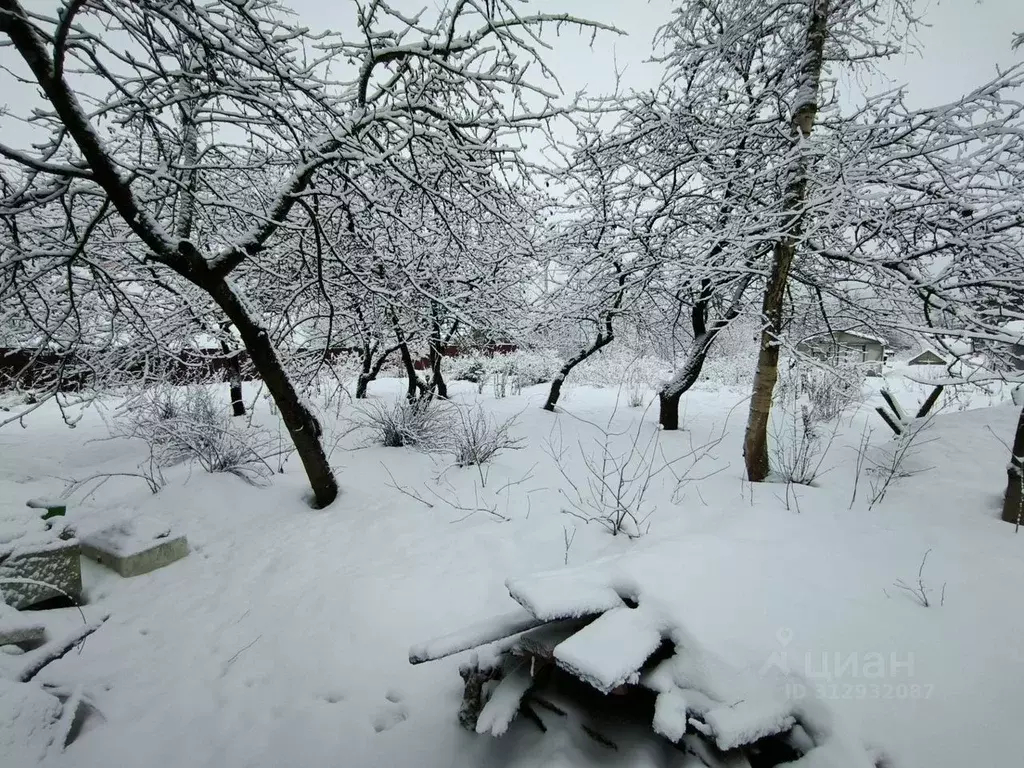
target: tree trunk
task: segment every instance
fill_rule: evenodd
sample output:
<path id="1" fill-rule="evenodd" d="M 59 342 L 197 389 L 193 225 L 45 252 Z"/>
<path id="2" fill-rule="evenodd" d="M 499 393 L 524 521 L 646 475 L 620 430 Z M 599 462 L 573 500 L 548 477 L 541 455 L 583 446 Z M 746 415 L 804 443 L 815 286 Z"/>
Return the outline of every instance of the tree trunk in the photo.
<path id="1" fill-rule="evenodd" d="M 246 410 L 243 398 L 241 368 L 238 355 L 232 354 L 227 341 L 221 338 L 221 352 L 225 356 L 229 386 L 229 395 L 232 408 L 232 416 L 237 417 L 246 415 Z M 226 333 L 230 326 L 222 329 Z"/>
<path id="2" fill-rule="evenodd" d="M 366 399 L 368 386 L 371 379 L 372 363 L 372 358 L 374 349 L 373 345 L 368 342 L 364 342 L 362 353 L 362 369 L 357 379 L 355 394 L 355 399 Z"/>
<path id="3" fill-rule="evenodd" d="M 594 343 L 589 347 L 583 350 L 576 356 L 567 362 L 552 381 L 547 399 L 543 407 L 546 411 L 553 412 L 559 399 L 563 383 L 573 368 L 613 341 L 614 335 L 611 331 L 610 321 L 606 333 L 599 333 Z"/>
<path id="4" fill-rule="evenodd" d="M 430 344 L 429 360 L 431 371 L 431 389 L 436 392 L 437 396 L 442 399 L 448 399 L 448 392 L 447 385 L 442 372 L 443 351 L 440 340 L 437 335 L 431 337 Z"/>
<path id="5" fill-rule="evenodd" d="M 375 341 L 372 346 L 368 344 L 364 345 L 362 368 L 357 380 L 355 396 L 357 400 L 367 398 L 368 384 L 376 380 L 387 361 L 394 352 L 400 349 L 400 345 L 393 346 L 384 351 L 377 360 L 373 362 L 373 354 L 379 347 L 379 343 Z"/>
<path id="6" fill-rule="evenodd" d="M 1007 484 L 1002 513 L 1002 520 L 1018 525 L 1024 521 L 1024 409 L 1023 407 L 1018 421 L 1010 459 L 1007 468 Z"/>
<path id="7" fill-rule="evenodd" d="M 768 477 L 770 470 L 767 434 L 773 395 L 778 376 L 779 349 L 785 294 L 800 234 L 808 181 L 808 154 L 802 145 L 810 138 L 816 117 L 824 45 L 828 30 L 829 0 L 811 0 L 803 55 L 791 121 L 791 131 L 794 155 L 790 163 L 782 207 L 784 214 L 780 239 L 775 243 L 771 268 L 765 288 L 762 310 L 762 327 L 758 359 L 752 390 L 749 416 L 744 441 L 744 457 L 748 480 L 759 483 Z"/>
<path id="8" fill-rule="evenodd" d="M 614 318 L 622 308 L 626 291 L 626 276 L 622 266 L 619 262 L 613 261 L 617 286 L 611 307 L 602 313 L 603 329 L 599 331 L 593 344 L 589 347 L 584 349 L 575 357 L 569 360 L 560 370 L 551 384 L 548 397 L 543 407 L 546 411 L 553 412 L 559 399 L 563 383 L 573 368 L 593 355 L 609 344 L 614 340 Z"/>
<path id="9" fill-rule="evenodd" d="M 787 242 L 777 244 L 762 307 L 762 328 L 758 360 L 753 385 L 750 409 L 744 444 L 744 456 L 748 479 L 752 482 L 764 481 L 770 473 L 770 465 L 767 434 L 774 389 L 778 379 L 779 345 L 778 339 L 781 328 L 784 297 L 790 269 L 795 251 L 795 244 L 787 238 Z"/>
<path id="10" fill-rule="evenodd" d="M 443 357 L 438 354 L 432 361 L 432 385 L 435 390 L 438 397 L 442 399 L 449 399 L 447 384 L 443 376 L 441 368 L 441 364 Z"/>
<path id="11" fill-rule="evenodd" d="M 711 287 L 703 288 L 701 297 L 695 305 L 692 317 L 694 344 L 687 359 L 679 370 L 659 393 L 659 422 L 664 430 L 673 431 L 679 429 L 679 405 L 682 395 L 696 383 L 716 338 L 740 314 L 743 296 L 752 281 L 752 273 L 747 273 L 735 287 L 730 304 L 721 317 L 708 326 L 707 321 L 707 312 L 711 297 Z"/>
<path id="12" fill-rule="evenodd" d="M 418 375 L 407 343 L 403 339 L 399 346 L 400 356 L 407 375 L 408 388 L 407 389 L 407 397 L 410 401 L 415 400 L 420 392 L 425 390 L 425 386 L 420 380 Z"/>
<path id="13" fill-rule="evenodd" d="M 321 442 L 321 428 L 315 417 L 305 405 L 283 367 L 266 329 L 248 314 L 244 303 L 226 280 L 210 280 L 204 287 L 239 331 L 254 366 L 274 399 L 308 477 L 318 508 L 326 507 L 337 497 L 338 485 Z"/>
<path id="14" fill-rule="evenodd" d="M 355 399 L 365 399 L 367 396 L 368 384 L 370 380 L 366 373 L 360 373 L 357 380 L 355 392 Z"/>
<path id="15" fill-rule="evenodd" d="M 673 393 L 668 393 L 664 390 L 659 392 L 659 422 L 663 430 L 670 431 L 678 430 L 679 426 L 679 406 L 684 389 Z"/>
<path id="16" fill-rule="evenodd" d="M 229 391 L 229 395 L 231 399 L 232 413 L 233 417 L 246 416 L 246 410 L 243 398 L 243 392 L 241 376 L 237 357 L 233 358 L 232 368 L 230 372 Z"/>

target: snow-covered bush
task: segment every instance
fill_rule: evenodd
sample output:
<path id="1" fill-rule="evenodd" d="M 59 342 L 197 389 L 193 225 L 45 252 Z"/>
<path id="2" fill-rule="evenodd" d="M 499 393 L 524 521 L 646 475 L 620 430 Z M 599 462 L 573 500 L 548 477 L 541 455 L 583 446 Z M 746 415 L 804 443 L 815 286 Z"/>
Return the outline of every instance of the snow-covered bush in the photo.
<path id="1" fill-rule="evenodd" d="M 430 449 L 443 447 L 450 436 L 450 427 L 445 408 L 437 401 L 430 398 L 420 398 L 413 401 L 403 398 L 391 402 L 368 401 L 361 407 L 358 419 L 359 425 L 371 431 L 373 442 L 386 447 L 420 447 Z"/>
<path id="2" fill-rule="evenodd" d="M 511 430 L 517 425 L 515 416 L 501 422 L 489 415 L 478 405 L 467 409 L 459 409 L 459 420 L 452 436 L 452 450 L 457 466 L 464 467 L 485 465 L 496 456 L 506 450 L 515 450 L 522 447 L 522 441 L 511 436 Z"/>
<path id="3" fill-rule="evenodd" d="M 520 350 L 506 354 L 497 354 L 492 359 L 492 371 L 501 367 L 510 366 L 518 380 L 520 388 L 549 382 L 554 378 L 563 364 L 563 360 L 555 351 L 548 349 Z"/>
<path id="4" fill-rule="evenodd" d="M 782 367 L 775 393 L 772 424 L 773 469 L 787 483 L 811 485 L 820 473 L 822 464 L 835 436 L 837 428 L 836 419 L 860 396 L 864 373 L 852 366 L 838 369 L 816 368 L 804 368 L 794 365 Z"/>
<path id="5" fill-rule="evenodd" d="M 182 388 L 160 387 L 153 389 L 131 404 L 117 420 L 119 434 L 142 439 L 150 446 L 151 454 L 157 466 L 166 467 L 194 461 L 207 472 L 221 472 L 233 474 L 253 484 L 265 480 L 274 473 L 267 460 L 277 453 L 277 439 L 265 430 L 245 425 L 236 425 L 224 406 L 217 402 L 208 386 L 195 385 Z"/>
<path id="6" fill-rule="evenodd" d="M 630 400 L 637 399 L 629 393 L 640 393 L 635 397 L 642 399 L 643 390 L 654 387 L 657 382 L 668 377 L 671 373 L 671 367 L 667 362 L 656 356 L 640 353 L 627 347 L 612 344 L 577 366 L 571 376 L 571 380 L 579 384 L 603 388 L 624 388 Z"/>
<path id="7" fill-rule="evenodd" d="M 497 368 L 489 375 L 492 383 L 494 395 L 496 399 L 503 399 L 510 393 L 514 395 L 521 393 L 521 380 L 516 372 L 513 363 L 507 363 L 503 366 Z"/>
<path id="8" fill-rule="evenodd" d="M 484 381 L 488 376 L 490 359 L 482 354 L 456 356 L 445 360 L 448 378 L 454 381 L 467 381 L 478 384 Z"/>
<path id="9" fill-rule="evenodd" d="M 864 367 L 855 365 L 839 365 L 830 367 L 810 367 L 796 370 L 797 375 L 793 384 L 798 387 L 799 393 L 807 398 L 811 418 L 816 422 L 829 422 L 837 418 L 850 407 L 862 399 L 865 376 Z"/>

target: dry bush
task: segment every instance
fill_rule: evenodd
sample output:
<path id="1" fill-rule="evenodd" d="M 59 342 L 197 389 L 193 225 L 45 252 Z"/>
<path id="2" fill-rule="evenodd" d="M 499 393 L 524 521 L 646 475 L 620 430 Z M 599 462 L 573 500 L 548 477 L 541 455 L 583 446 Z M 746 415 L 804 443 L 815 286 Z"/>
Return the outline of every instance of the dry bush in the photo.
<path id="1" fill-rule="evenodd" d="M 417 447 L 432 450 L 443 448 L 449 441 L 450 424 L 445 407 L 431 398 L 420 398 L 411 401 L 403 398 L 390 402 L 370 401 L 361 407 L 357 421 L 358 425 L 370 431 L 374 443 L 387 447 Z"/>
<path id="2" fill-rule="evenodd" d="M 191 386 L 184 388 L 159 387 L 146 393 L 126 409 L 117 420 L 119 434 L 144 440 L 149 446 L 155 464 L 163 468 L 193 461 L 206 471 L 233 474 L 250 483 L 258 484 L 274 474 L 268 459 L 281 455 L 274 437 L 267 430 L 236 425 L 225 408 L 216 402 L 208 387 Z"/>
<path id="3" fill-rule="evenodd" d="M 452 437 L 452 449 L 456 465 L 460 467 L 485 465 L 499 454 L 507 450 L 519 450 L 522 446 L 522 440 L 511 437 L 511 431 L 518 421 L 514 416 L 501 422 L 490 416 L 479 406 L 466 409 L 458 409 L 459 421 Z"/>

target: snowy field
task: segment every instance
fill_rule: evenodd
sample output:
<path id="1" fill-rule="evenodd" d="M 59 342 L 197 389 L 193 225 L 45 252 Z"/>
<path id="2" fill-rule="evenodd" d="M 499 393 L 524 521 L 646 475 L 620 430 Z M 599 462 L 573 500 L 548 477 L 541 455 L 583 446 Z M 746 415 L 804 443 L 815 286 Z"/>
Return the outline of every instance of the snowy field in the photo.
<path id="1" fill-rule="evenodd" d="M 338 502 L 324 512 L 309 509 L 304 474 L 293 456 L 264 488 L 188 465 L 165 470 L 166 487 L 153 495 L 138 478 L 119 477 L 75 492 L 67 514 L 82 534 L 131 516 L 166 521 L 187 534 L 192 552 L 186 559 L 148 575 L 126 579 L 89 562 L 83 563 L 87 617 L 108 612 L 112 618 L 80 649 L 45 669 L 42 681 L 82 687 L 99 712 L 69 749 L 44 763 L 65 768 L 159 768 L 321 766 L 416 768 L 603 765 L 683 766 L 686 758 L 649 742 L 614 751 L 519 721 L 500 739 L 468 734 L 456 721 L 462 690 L 458 656 L 416 667 L 407 662 L 410 646 L 513 607 L 505 580 L 563 567 L 605 569 L 635 579 L 702 643 L 735 667 L 769 681 L 788 673 L 785 696 L 822 698 L 847 730 L 904 768 L 1020 765 L 1024 744 L 1019 705 L 1024 684 L 1023 538 L 998 519 L 1007 453 L 1017 413 L 1002 392 L 949 399 L 917 437 L 883 499 L 870 504 L 880 477 L 863 467 L 884 462 L 891 435 L 873 410 L 880 381 L 868 379 L 866 403 L 843 417 L 814 487 L 744 483 L 740 448 L 747 404 L 739 390 L 693 391 L 683 399 L 683 431 L 658 433 L 654 408 L 629 408 L 617 390 L 570 386 L 556 415 L 541 411 L 543 386 L 501 399 L 461 381 L 452 388 L 457 404 L 477 402 L 498 418 L 516 417 L 520 449 L 500 454 L 485 474 L 409 448 L 368 447 L 366 433 L 322 406 L 325 431 L 343 489 Z M 68 430 L 52 402 L 0 433 L 0 519 L 21 510 L 29 497 L 61 493 L 66 479 L 135 470 L 146 457 L 140 441 L 111 437 L 107 424 L 117 404 L 108 402 Z M 615 535 L 568 512 L 573 491 L 564 474 L 580 482 L 607 432 L 612 452 L 637 443 L 654 462 L 671 465 L 649 482 L 637 538 Z M 36 755 L 0 696 L 0 766 L 34 766 Z M 892 375 L 890 383 L 907 406 L 917 406 L 928 389 Z M 371 385 L 371 402 L 391 402 L 405 382 L 386 380 Z M 60 610 L 45 617 L 52 626 L 82 622 L 77 610 Z M 256 419 L 277 434 L 277 420 L 257 397 Z M 920 571 L 929 608 L 899 583 L 916 589 Z M 868 436 L 867 462 L 858 460 L 858 446 Z"/>

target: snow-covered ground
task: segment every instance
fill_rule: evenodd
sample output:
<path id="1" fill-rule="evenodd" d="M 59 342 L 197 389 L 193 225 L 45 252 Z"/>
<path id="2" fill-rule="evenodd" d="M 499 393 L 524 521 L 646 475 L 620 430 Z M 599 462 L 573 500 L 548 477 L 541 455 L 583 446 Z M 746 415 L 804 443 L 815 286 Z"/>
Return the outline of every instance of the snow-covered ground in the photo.
<path id="1" fill-rule="evenodd" d="M 310 510 L 304 476 L 294 456 L 266 488 L 184 466 L 166 471 L 167 486 L 154 496 L 137 478 L 113 478 L 87 499 L 74 496 L 67 514 L 82 533 L 133 515 L 168 523 L 188 536 L 192 553 L 170 567 L 129 580 L 85 562 L 86 614 L 111 613 L 109 621 L 76 652 L 46 668 L 43 680 L 83 688 L 101 713 L 67 751 L 47 763 L 65 768 L 307 766 L 452 768 L 547 764 L 539 756 L 572 753 L 565 744 L 530 753 L 544 738 L 529 724 L 516 723 L 502 739 L 468 734 L 455 722 L 462 690 L 458 656 L 417 667 L 407 663 L 409 646 L 513 608 L 505 580 L 563 567 L 611 569 L 639 583 L 704 645 L 735 667 L 763 678 L 789 673 L 788 695 L 822 698 L 857 736 L 906 768 L 1019 765 L 1024 746 L 1019 707 L 1024 686 L 1024 538 L 998 519 L 1008 449 L 1017 414 L 1002 391 L 948 402 L 918 436 L 884 499 L 868 508 L 876 478 L 863 471 L 853 494 L 860 442 L 870 428 L 869 458 L 883 462 L 890 435 L 874 411 L 880 380 L 867 380 L 868 403 L 843 419 L 815 488 L 743 482 L 741 442 L 747 404 L 739 390 L 693 391 L 683 399 L 683 432 L 658 433 L 654 410 L 627 408 L 615 389 L 567 388 L 557 416 L 541 411 L 542 386 L 499 401 L 465 383 L 454 385 L 456 401 L 475 401 L 500 418 L 517 415 L 522 448 L 499 456 L 486 476 L 407 448 L 360 447 L 364 438 L 324 411 L 343 492 L 331 509 Z M 142 443 L 110 436 L 104 420 L 93 409 L 70 431 L 49 404 L 0 433 L 0 519 L 22 508 L 28 498 L 59 494 L 63 479 L 132 470 L 144 459 Z M 583 454 L 594 455 L 610 422 L 615 451 L 635 440 L 662 464 L 696 451 L 653 479 L 644 502 L 646 535 L 630 540 L 567 513 L 571 489 L 551 454 L 559 454 L 567 475 L 585 481 Z M 643 755 L 590 751 L 587 764 L 678 766 L 653 747 Z M 0 765 L 22 767 L 34 758 L 0 735 Z M 888 382 L 913 409 L 928 391 L 893 374 Z M 915 587 L 925 553 L 922 580 L 932 605 L 926 608 L 896 582 Z M 404 384 L 391 380 L 372 384 L 373 398 L 392 399 Z M 0 734 L 14 697 L 0 688 Z M 276 430 L 276 421 L 259 399 L 259 419 Z M 51 622 L 82 621 L 74 611 L 61 611 Z"/>

